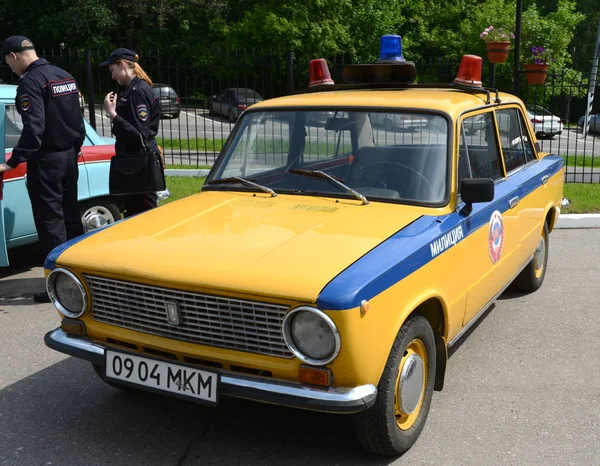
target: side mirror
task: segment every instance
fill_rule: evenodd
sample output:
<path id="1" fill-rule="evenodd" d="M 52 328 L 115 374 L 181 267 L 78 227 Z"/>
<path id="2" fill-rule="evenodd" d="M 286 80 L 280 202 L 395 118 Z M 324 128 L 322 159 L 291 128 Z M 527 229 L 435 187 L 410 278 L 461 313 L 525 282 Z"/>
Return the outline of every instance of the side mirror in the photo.
<path id="1" fill-rule="evenodd" d="M 489 202 L 494 199 L 495 191 L 494 181 L 487 178 L 469 178 L 461 180 L 461 198 L 467 204 L 463 210 L 463 213 L 467 215 L 472 211 L 472 204 L 476 203 Z"/>

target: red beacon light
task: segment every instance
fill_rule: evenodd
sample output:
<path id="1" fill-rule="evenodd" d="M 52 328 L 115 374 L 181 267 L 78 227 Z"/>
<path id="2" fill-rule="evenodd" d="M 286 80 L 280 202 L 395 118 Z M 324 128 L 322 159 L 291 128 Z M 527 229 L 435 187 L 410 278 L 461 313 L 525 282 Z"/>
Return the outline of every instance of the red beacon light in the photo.
<path id="1" fill-rule="evenodd" d="M 309 62 L 309 87 L 313 87 L 321 85 L 334 85 L 334 82 L 331 78 L 329 69 L 325 59 L 319 58 L 321 59 L 314 59 Z"/>
<path id="2" fill-rule="evenodd" d="M 475 55 L 463 55 L 457 76 L 454 80 L 455 84 L 472 87 L 482 87 L 482 83 L 481 79 L 482 73 L 482 58 Z"/>

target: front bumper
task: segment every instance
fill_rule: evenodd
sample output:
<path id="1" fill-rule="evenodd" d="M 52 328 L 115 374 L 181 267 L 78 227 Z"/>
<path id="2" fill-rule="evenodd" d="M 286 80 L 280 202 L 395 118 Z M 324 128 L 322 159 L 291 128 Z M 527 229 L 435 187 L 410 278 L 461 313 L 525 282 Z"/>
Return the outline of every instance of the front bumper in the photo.
<path id="1" fill-rule="evenodd" d="M 324 412 L 339 413 L 353 413 L 365 410 L 374 404 L 377 392 L 376 386 L 370 384 L 354 387 L 333 387 L 326 389 L 312 388 L 295 383 L 284 381 L 250 376 L 224 371 L 219 371 L 221 375 L 220 394 L 297 408 Z M 84 338 L 68 336 L 60 327 L 47 333 L 44 339 L 46 345 L 50 348 L 63 353 L 101 365 L 105 364 L 105 351 L 107 347 Z"/>

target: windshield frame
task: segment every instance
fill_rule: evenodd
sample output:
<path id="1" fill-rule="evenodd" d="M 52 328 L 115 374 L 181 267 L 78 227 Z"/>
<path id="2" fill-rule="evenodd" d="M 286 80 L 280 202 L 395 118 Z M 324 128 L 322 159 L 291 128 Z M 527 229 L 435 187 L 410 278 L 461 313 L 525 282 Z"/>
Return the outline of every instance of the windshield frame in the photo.
<path id="1" fill-rule="evenodd" d="M 366 196 L 370 201 L 394 204 L 438 208 L 447 206 L 451 200 L 452 186 L 452 180 L 455 122 L 451 115 L 441 110 L 429 109 L 414 107 L 377 107 L 337 105 L 333 106 L 315 105 L 305 106 L 281 106 L 250 108 L 244 112 L 235 125 L 220 152 L 200 191 L 260 192 L 255 188 L 241 185 L 210 185 L 209 182 L 221 174 L 228 159 L 227 155 L 234 144 L 241 135 L 244 120 L 256 113 L 287 112 L 329 111 L 375 113 L 402 113 L 438 116 L 444 118 L 447 124 L 446 153 L 446 173 L 444 198 L 437 202 L 433 202 L 405 199 L 395 199 L 373 196 Z M 318 191 L 298 191 L 287 189 L 275 189 L 277 194 L 326 197 L 331 198 L 342 198 L 352 200 L 356 199 L 353 195 L 342 191 L 338 193 Z M 266 176 L 281 171 L 284 167 L 277 167 L 271 170 L 262 172 L 260 176 Z M 379 130 L 373 126 L 374 132 Z"/>

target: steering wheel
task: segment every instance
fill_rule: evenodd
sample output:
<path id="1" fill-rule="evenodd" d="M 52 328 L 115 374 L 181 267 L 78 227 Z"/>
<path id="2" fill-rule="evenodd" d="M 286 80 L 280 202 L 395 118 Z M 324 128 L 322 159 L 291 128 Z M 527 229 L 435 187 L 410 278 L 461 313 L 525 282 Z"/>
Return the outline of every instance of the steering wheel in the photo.
<path id="1" fill-rule="evenodd" d="M 386 162 L 379 162 L 372 165 L 364 171 L 361 179 L 362 183 L 366 186 L 365 179 L 367 178 L 367 174 L 376 167 L 382 165 L 386 166 L 388 165 L 399 166 L 403 168 L 416 174 L 433 192 L 434 188 L 427 178 L 422 174 L 413 168 L 402 163 L 396 162 L 384 161 Z"/>

